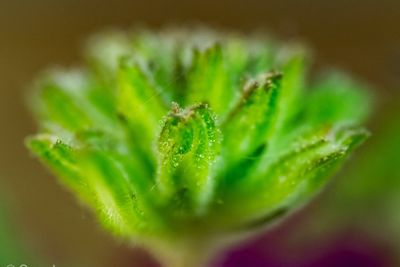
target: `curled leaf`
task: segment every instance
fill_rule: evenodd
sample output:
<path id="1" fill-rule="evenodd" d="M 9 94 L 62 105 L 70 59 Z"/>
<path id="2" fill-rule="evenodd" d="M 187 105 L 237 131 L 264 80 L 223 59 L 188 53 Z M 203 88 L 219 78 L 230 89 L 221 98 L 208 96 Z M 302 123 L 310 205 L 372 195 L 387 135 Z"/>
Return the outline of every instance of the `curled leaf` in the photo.
<path id="1" fill-rule="evenodd" d="M 188 212 L 192 209 L 199 211 L 203 210 L 213 193 L 214 183 L 212 175 L 212 166 L 219 150 L 220 136 L 219 131 L 216 125 L 214 115 L 206 104 L 201 104 L 182 110 L 176 105 L 165 120 L 158 142 L 158 150 L 160 154 L 158 177 L 158 185 L 162 193 L 166 194 L 170 199 L 173 194 L 179 194 L 189 203 Z"/>

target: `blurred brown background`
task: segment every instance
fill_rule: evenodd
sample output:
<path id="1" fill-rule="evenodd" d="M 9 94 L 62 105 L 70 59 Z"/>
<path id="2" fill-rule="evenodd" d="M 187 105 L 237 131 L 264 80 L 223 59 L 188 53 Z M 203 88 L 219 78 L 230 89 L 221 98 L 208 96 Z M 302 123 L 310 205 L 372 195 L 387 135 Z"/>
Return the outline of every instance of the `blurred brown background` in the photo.
<path id="1" fill-rule="evenodd" d="M 148 0 L 144 1 L 102 0 L 95 1 L 61 0 L 56 1 L 44 0 L 0 0 L 0 169 L 1 191 L 5 191 L 10 202 L 14 207 L 11 219 L 16 222 L 19 236 L 39 254 L 44 255 L 58 266 L 83 266 L 87 267 L 112 266 L 123 266 L 123 262 L 138 262 L 134 266 L 146 266 L 138 263 L 147 256 L 137 254 L 112 239 L 97 226 L 90 214 L 78 205 L 70 194 L 61 188 L 39 163 L 31 158 L 23 145 L 23 138 L 35 131 L 35 127 L 24 102 L 24 96 L 31 81 L 39 71 L 52 65 L 72 66 L 81 62 L 81 44 L 89 34 L 110 26 L 125 28 L 140 23 L 156 28 L 164 25 L 190 23 L 203 23 L 216 27 L 244 31 L 263 29 L 282 39 L 301 39 L 314 49 L 317 65 L 334 65 L 351 72 L 374 85 L 381 95 L 380 106 L 389 104 L 394 94 L 398 95 L 400 87 L 400 1 L 346 0 L 302 0 L 261 1 L 254 0 L 240 1 L 236 0 L 226 1 L 209 0 L 197 1 L 182 0 L 178 1 Z"/>

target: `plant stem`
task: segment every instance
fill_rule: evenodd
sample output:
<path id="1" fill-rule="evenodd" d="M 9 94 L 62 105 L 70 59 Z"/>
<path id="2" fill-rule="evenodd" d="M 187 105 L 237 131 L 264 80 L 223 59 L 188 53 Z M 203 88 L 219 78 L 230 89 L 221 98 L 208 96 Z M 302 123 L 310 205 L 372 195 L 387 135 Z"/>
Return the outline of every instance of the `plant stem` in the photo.
<path id="1" fill-rule="evenodd" d="M 204 259 L 197 257 L 199 256 L 195 253 L 182 253 L 182 254 L 166 263 L 165 267 L 205 267 L 204 260 Z"/>
<path id="2" fill-rule="evenodd" d="M 159 251 L 155 256 L 159 258 L 161 263 L 165 267 L 206 267 L 207 263 L 210 258 L 212 250 L 203 246 L 198 243 L 185 243 L 178 246 L 172 246 L 166 250 Z"/>

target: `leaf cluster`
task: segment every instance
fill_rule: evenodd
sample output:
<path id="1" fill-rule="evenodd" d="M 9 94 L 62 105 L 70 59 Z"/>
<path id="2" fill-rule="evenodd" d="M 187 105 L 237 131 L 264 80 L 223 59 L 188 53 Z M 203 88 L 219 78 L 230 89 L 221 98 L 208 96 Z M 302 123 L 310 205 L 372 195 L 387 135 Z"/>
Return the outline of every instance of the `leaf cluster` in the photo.
<path id="1" fill-rule="evenodd" d="M 208 239 L 254 229 L 265 225 L 308 200 L 319 191 L 331 175 L 369 134 L 361 126 L 367 116 L 369 109 L 369 96 L 361 86 L 342 73 L 329 72 L 308 83 L 309 56 L 305 49 L 297 45 L 286 45 L 258 36 L 218 33 L 207 30 L 166 30 L 159 32 L 139 31 L 129 34 L 114 32 L 98 35 L 90 40 L 87 52 L 87 67 L 70 70 L 51 70 L 37 82 L 31 99 L 33 110 L 40 126 L 40 133 L 28 139 L 27 143 L 31 151 L 41 159 L 80 200 L 94 210 L 103 224 L 117 235 L 143 243 L 197 238 Z"/>

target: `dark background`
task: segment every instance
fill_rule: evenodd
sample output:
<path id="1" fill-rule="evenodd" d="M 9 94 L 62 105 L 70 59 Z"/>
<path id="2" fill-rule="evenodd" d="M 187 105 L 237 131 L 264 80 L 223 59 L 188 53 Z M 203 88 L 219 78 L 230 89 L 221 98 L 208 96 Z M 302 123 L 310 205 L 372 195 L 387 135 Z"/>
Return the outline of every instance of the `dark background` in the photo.
<path id="1" fill-rule="evenodd" d="M 316 65 L 337 66 L 372 84 L 379 95 L 378 109 L 393 102 L 400 89 L 400 1 L 344 0 L 329 1 L 303 0 L 259 1 L 255 0 L 239 1 L 235 0 L 227 1 L 208 0 L 198 1 L 173 1 L 151 0 L 142 1 L 102 0 L 96 1 L 60 0 L 56 1 L 44 0 L 0 0 L 0 175 L 1 191 L 6 193 L 8 201 L 13 208 L 10 219 L 16 224 L 17 234 L 36 254 L 42 255 L 59 266 L 75 265 L 88 267 L 113 266 L 126 266 L 125 262 L 130 262 L 132 266 L 146 266 L 147 256 L 132 250 L 115 241 L 100 229 L 89 213 L 75 202 L 73 196 L 61 188 L 56 181 L 37 161 L 32 159 L 23 144 L 24 137 L 35 132 L 35 126 L 24 101 L 24 96 L 33 78 L 42 70 L 53 65 L 73 66 L 80 63 L 82 43 L 90 34 L 108 27 L 128 28 L 139 23 L 154 28 L 172 24 L 201 23 L 218 28 L 242 31 L 265 30 L 282 39 L 300 39 L 314 49 Z"/>

